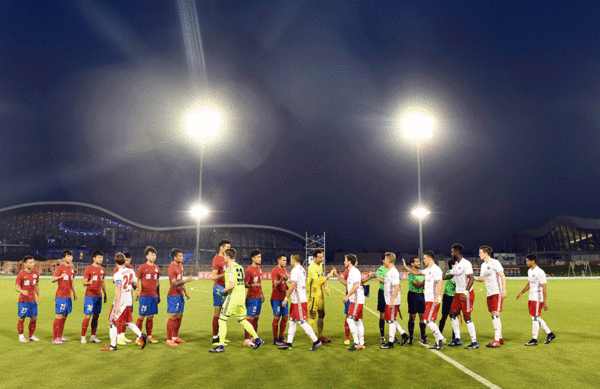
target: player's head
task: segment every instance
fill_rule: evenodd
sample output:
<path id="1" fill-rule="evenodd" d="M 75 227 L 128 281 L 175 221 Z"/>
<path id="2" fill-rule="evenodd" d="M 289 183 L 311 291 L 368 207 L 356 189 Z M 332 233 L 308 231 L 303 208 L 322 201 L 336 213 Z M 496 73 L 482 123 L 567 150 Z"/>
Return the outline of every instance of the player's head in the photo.
<path id="1" fill-rule="evenodd" d="M 250 254 L 251 260 L 253 265 L 259 265 L 261 264 L 262 254 L 260 250 L 256 249 L 253 249 Z"/>
<path id="2" fill-rule="evenodd" d="M 537 256 L 534 254 L 528 254 L 526 257 L 526 263 L 528 267 L 532 268 L 536 266 L 537 264 Z"/>
<path id="3" fill-rule="evenodd" d="M 356 266 L 357 260 L 357 259 L 356 255 L 352 254 L 346 254 L 345 257 L 344 264 L 346 268 L 352 267 Z"/>
<path id="4" fill-rule="evenodd" d="M 295 253 L 291 255 L 290 260 L 292 266 L 295 266 L 301 263 L 301 258 L 302 258 L 300 253 Z"/>
<path id="5" fill-rule="evenodd" d="M 285 268 L 287 264 L 287 259 L 285 254 L 281 253 L 279 255 L 278 253 L 277 260 L 278 266 Z"/>
<path id="6" fill-rule="evenodd" d="M 117 253 L 114 260 L 117 265 L 121 266 L 125 265 L 126 259 L 123 253 Z"/>
<path id="7" fill-rule="evenodd" d="M 231 248 L 229 248 L 225 250 L 224 254 L 226 259 L 228 263 L 234 262 L 237 254 L 235 249 Z"/>
<path id="8" fill-rule="evenodd" d="M 94 250 L 92 253 L 92 257 L 93 261 L 96 265 L 100 265 L 103 261 L 103 252 L 100 250 Z"/>
<path id="9" fill-rule="evenodd" d="M 150 262 L 152 265 L 155 261 L 157 252 L 155 248 L 151 246 L 147 246 L 144 251 L 144 254 L 148 262 Z"/>
<path id="10" fill-rule="evenodd" d="M 426 251 L 423 255 L 425 265 L 429 266 L 428 267 L 434 264 L 435 262 L 435 256 L 433 252 L 434 251 L 428 250 L 430 251 Z"/>
<path id="11" fill-rule="evenodd" d="M 222 256 L 225 252 L 225 250 L 229 249 L 231 246 L 229 241 L 225 239 L 222 239 L 219 243 L 219 251 Z"/>
<path id="12" fill-rule="evenodd" d="M 464 247 L 460 244 L 453 244 L 451 248 L 451 256 L 456 259 L 459 260 L 461 259 L 463 255 Z"/>
<path id="13" fill-rule="evenodd" d="M 132 254 L 130 252 L 126 251 L 127 252 L 123 252 L 124 257 L 125 255 L 126 261 L 126 265 L 129 265 L 131 262 L 132 258 Z"/>
<path id="14" fill-rule="evenodd" d="M 63 261 L 68 264 L 69 264 L 72 262 L 73 258 L 73 252 L 71 251 L 72 250 L 66 249 L 62 251 L 62 255 Z"/>
<path id="15" fill-rule="evenodd" d="M 409 266 L 410 266 L 415 269 L 419 269 L 420 267 L 420 261 L 418 257 L 417 256 L 413 256 L 411 257 L 410 257 L 408 262 Z"/>
<path id="16" fill-rule="evenodd" d="M 387 266 L 395 266 L 396 256 L 394 253 L 390 252 L 386 252 L 384 255 L 384 264 L 387 264 Z"/>
<path id="17" fill-rule="evenodd" d="M 492 248 L 490 246 L 484 245 L 479 248 L 479 255 L 482 260 L 487 261 L 490 257 L 492 252 Z"/>
<path id="18" fill-rule="evenodd" d="M 177 248 L 173 248 L 170 253 L 171 258 L 177 263 L 182 263 L 183 261 L 183 252 L 181 249 Z"/>
<path id="19" fill-rule="evenodd" d="M 318 249 L 313 252 L 314 262 L 318 263 L 316 264 L 320 264 L 323 262 L 324 258 L 324 254 L 322 250 Z"/>
<path id="20" fill-rule="evenodd" d="M 23 258 L 23 262 L 24 266 L 27 270 L 33 270 L 33 269 L 35 265 L 35 260 L 33 256 L 29 255 L 25 255 Z"/>

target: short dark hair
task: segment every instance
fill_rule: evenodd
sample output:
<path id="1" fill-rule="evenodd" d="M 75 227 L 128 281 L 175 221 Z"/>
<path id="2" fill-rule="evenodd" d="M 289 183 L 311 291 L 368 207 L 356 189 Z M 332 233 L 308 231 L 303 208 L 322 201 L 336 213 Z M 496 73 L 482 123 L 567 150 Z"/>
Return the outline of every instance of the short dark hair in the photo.
<path id="1" fill-rule="evenodd" d="M 536 262 L 537 265 L 537 256 L 534 254 L 529 254 L 526 256 L 526 260 L 527 258 L 528 260 Z"/>
<path id="2" fill-rule="evenodd" d="M 223 246 L 223 245 L 230 244 L 230 242 L 228 240 L 224 239 L 222 239 L 218 244 L 219 248 Z"/>
<path id="3" fill-rule="evenodd" d="M 313 251 L 313 257 L 315 257 L 319 254 L 323 253 L 323 251 L 319 249 L 317 249 Z"/>
<path id="4" fill-rule="evenodd" d="M 354 266 L 356 265 L 357 259 L 356 255 L 352 254 L 348 254 L 345 256 L 345 260 L 346 259 Z"/>
<path id="5" fill-rule="evenodd" d="M 253 249 L 250 253 L 250 257 L 252 258 L 258 255 L 262 254 L 260 250 L 257 249 Z"/>
<path id="6" fill-rule="evenodd" d="M 453 244 L 451 248 L 457 251 L 461 254 L 463 254 L 464 248 L 461 244 Z"/>
<path id="7" fill-rule="evenodd" d="M 235 249 L 231 248 L 225 250 L 225 255 L 231 259 L 235 259 L 237 254 Z"/>
<path id="8" fill-rule="evenodd" d="M 492 253 L 492 248 L 490 246 L 484 245 L 479 248 L 479 249 L 484 251 L 485 252 L 489 255 L 493 254 Z"/>
<path id="9" fill-rule="evenodd" d="M 94 250 L 92 253 L 92 257 L 101 256 L 103 256 L 103 252 L 100 250 Z"/>
<path id="10" fill-rule="evenodd" d="M 144 251 L 144 255 L 146 256 L 150 253 L 152 253 L 156 254 L 157 252 L 157 251 L 154 247 L 150 246 L 147 246 Z"/>
<path id="11" fill-rule="evenodd" d="M 409 259 L 408 264 L 410 265 L 414 264 L 415 260 L 415 259 L 419 259 L 419 257 L 417 256 L 411 256 Z"/>
<path id="12" fill-rule="evenodd" d="M 67 249 L 66 249 L 62 251 L 62 258 L 64 258 L 69 255 L 72 256 L 73 256 L 73 252 L 71 250 Z"/>
<path id="13" fill-rule="evenodd" d="M 184 254 L 183 253 L 183 251 L 181 249 L 177 248 L 172 248 L 171 252 L 170 253 L 171 258 L 173 259 L 180 253 Z"/>
<path id="14" fill-rule="evenodd" d="M 130 252 L 126 251 L 127 252 L 123 252 L 123 255 L 126 257 L 124 258 L 130 259 L 132 258 L 132 254 Z"/>
<path id="15" fill-rule="evenodd" d="M 435 259 L 435 255 L 434 255 L 433 251 L 429 250 L 425 252 L 424 255 L 426 255 L 433 259 Z"/>
<path id="16" fill-rule="evenodd" d="M 116 264 L 120 265 L 124 265 L 126 261 L 125 257 L 123 253 L 117 253 L 114 260 Z"/>
<path id="17" fill-rule="evenodd" d="M 277 256 L 277 262 L 280 258 L 285 257 L 286 257 L 286 254 L 282 253 L 279 253 Z"/>
<path id="18" fill-rule="evenodd" d="M 30 259 L 36 259 L 31 255 L 25 255 L 23 258 L 23 262 L 25 262 L 29 260 Z"/>

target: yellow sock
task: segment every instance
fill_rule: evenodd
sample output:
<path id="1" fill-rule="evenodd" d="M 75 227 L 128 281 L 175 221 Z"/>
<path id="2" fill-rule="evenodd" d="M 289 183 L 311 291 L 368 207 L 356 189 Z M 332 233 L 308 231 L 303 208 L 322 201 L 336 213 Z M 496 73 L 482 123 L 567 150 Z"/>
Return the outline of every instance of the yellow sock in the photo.
<path id="1" fill-rule="evenodd" d="M 240 323 L 249 334 L 254 338 L 258 338 L 258 335 L 251 324 L 244 318 Z"/>
<path id="2" fill-rule="evenodd" d="M 309 325 L 314 329 L 312 330 L 316 332 L 315 323 L 315 319 L 309 318 L 308 321 Z"/>
<path id="3" fill-rule="evenodd" d="M 219 345 L 224 347 L 225 343 L 225 339 L 227 332 L 227 323 L 226 319 L 220 318 L 219 319 L 219 329 L 218 333 L 219 337 Z"/>

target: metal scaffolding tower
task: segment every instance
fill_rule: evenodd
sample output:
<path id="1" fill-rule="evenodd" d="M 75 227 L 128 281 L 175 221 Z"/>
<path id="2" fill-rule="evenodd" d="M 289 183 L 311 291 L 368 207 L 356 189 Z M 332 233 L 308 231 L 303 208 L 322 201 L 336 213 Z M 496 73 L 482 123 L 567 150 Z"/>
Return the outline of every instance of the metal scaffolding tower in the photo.
<path id="1" fill-rule="evenodd" d="M 305 260 L 303 265 L 306 269 L 312 262 L 314 257 L 314 253 L 318 248 L 323 252 L 325 257 L 326 250 L 325 241 L 325 232 L 321 235 L 314 235 L 308 236 L 308 233 L 306 231 L 306 253 Z M 322 266 L 325 268 L 325 258 Z"/>

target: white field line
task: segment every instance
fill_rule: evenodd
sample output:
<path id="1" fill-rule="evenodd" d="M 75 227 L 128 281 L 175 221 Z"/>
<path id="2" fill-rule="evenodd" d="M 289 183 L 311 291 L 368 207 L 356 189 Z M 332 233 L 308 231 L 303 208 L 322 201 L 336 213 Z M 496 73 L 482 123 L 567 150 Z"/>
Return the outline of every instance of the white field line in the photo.
<path id="1" fill-rule="evenodd" d="M 438 356 L 454 366 L 461 371 L 470 376 L 479 382 L 488 387 L 492 389 L 502 389 L 483 377 L 475 373 L 456 361 L 442 353 L 437 350 L 429 350 Z M 362 308 L 366 309 L 378 318 L 379 318 L 379 313 L 376 312 L 365 306 Z M 341 290 L 335 286 L 331 286 L 335 289 L 342 294 L 346 294 Z M 424 347 L 428 347 L 418 342 L 417 343 Z"/>

